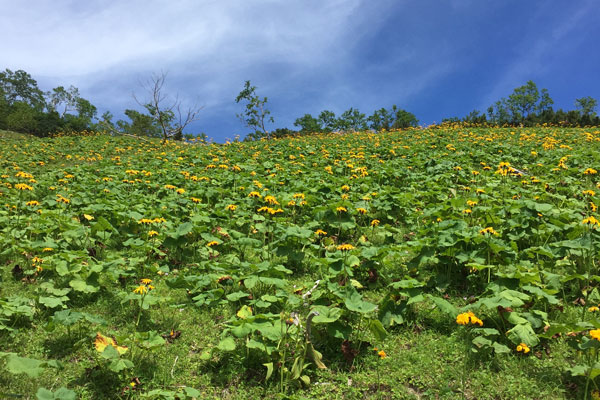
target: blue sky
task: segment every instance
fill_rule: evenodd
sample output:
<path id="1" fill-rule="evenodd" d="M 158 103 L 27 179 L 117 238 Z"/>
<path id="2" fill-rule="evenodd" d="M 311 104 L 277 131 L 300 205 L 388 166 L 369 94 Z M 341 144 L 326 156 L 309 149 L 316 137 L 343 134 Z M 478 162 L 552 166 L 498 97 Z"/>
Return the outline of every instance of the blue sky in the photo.
<path id="1" fill-rule="evenodd" d="M 394 104 L 415 114 L 423 125 L 441 121 L 443 117 L 463 116 L 475 109 L 482 111 L 529 80 L 548 90 L 557 108 L 574 109 L 574 99 L 588 95 L 600 100 L 600 3 L 596 0 L 561 1 L 410 0 L 256 0 L 252 1 L 150 0 L 113 1 L 103 0 L 34 0 L 26 1 L 0 0 L 1 69 L 25 70 L 35 78 L 43 91 L 61 85 L 75 85 L 83 96 L 99 108 L 99 114 L 108 110 L 121 119 L 126 108 L 140 109 L 131 94 L 144 98 L 143 83 L 154 73 L 167 72 L 166 93 L 178 95 L 184 106 L 197 104 L 204 107 L 191 131 L 205 133 L 219 142 L 249 132 L 236 117 L 244 108 L 233 101 L 248 79 L 257 87 L 257 95 L 268 97 L 268 106 L 276 122 L 270 128 L 293 127 L 294 120 L 306 113 L 316 115 L 325 108 L 339 114 L 353 106 L 368 115 L 376 109 Z"/>

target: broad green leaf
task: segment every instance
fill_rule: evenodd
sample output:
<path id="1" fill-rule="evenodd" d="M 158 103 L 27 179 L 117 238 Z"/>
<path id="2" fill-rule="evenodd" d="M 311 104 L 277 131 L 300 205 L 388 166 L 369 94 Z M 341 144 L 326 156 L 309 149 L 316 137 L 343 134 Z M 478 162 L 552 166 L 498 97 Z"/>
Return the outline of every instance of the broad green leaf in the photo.
<path id="1" fill-rule="evenodd" d="M 227 337 L 223 339 L 218 343 L 217 347 L 219 350 L 229 352 L 235 350 L 236 346 L 234 339 L 230 337 Z"/>

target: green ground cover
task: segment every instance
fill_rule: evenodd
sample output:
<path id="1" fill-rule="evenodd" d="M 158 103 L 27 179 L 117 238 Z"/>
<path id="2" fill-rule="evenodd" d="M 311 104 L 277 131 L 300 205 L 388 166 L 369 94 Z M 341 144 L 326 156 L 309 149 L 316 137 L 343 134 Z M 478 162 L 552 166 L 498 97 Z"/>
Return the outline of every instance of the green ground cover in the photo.
<path id="1" fill-rule="evenodd" d="M 41 139 L 0 132 L 0 243 L 0 398 L 160 399 L 223 398 L 547 399 L 595 397 L 598 389 L 600 335 L 597 203 L 600 129 L 594 128 L 491 128 L 448 126 L 395 132 L 317 135 L 266 141 L 212 145 L 150 141 L 102 135 L 69 136 Z"/>

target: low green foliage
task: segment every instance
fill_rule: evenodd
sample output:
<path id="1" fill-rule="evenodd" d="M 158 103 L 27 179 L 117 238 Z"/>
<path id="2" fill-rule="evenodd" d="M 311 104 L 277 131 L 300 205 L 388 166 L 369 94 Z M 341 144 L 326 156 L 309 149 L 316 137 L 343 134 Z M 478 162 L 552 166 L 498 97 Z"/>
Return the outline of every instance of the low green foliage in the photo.
<path id="1" fill-rule="evenodd" d="M 4 172 L 0 179 L 0 265 L 0 392 L 4 397 L 36 395 L 40 398 L 270 398 L 337 397 L 352 398 L 585 398 L 598 389 L 599 318 L 598 227 L 596 198 L 599 130 L 562 128 L 492 129 L 442 126 L 428 129 L 347 135 L 332 134 L 223 145 L 141 142 L 128 138 L 97 135 L 23 141 L 5 137 L 0 157 Z"/>

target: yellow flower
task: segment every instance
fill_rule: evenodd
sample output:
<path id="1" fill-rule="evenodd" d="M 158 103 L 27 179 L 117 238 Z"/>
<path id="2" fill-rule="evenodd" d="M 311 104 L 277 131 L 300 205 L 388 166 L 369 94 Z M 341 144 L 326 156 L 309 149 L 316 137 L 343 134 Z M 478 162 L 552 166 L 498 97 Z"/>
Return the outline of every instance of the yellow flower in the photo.
<path id="1" fill-rule="evenodd" d="M 338 212 L 347 212 L 347 209 L 345 207 L 339 206 L 341 207 L 337 207 L 336 210 Z"/>
<path id="2" fill-rule="evenodd" d="M 53 251 L 53 248 L 47 247 L 45 248 L 43 248 L 42 252 L 49 252 Z"/>
<path id="3" fill-rule="evenodd" d="M 456 323 L 461 325 L 476 324 L 480 326 L 483 326 L 483 322 L 481 319 L 477 318 L 473 312 L 469 311 L 468 312 L 459 314 L 456 319 Z"/>
<path id="4" fill-rule="evenodd" d="M 275 198 L 274 196 L 270 195 L 264 197 L 264 201 L 270 205 L 279 205 L 279 203 Z"/>
<path id="5" fill-rule="evenodd" d="M 260 198 L 262 197 L 260 193 L 256 191 L 253 191 L 249 193 L 248 197 L 256 198 Z"/>
<path id="6" fill-rule="evenodd" d="M 478 202 L 477 201 L 469 200 L 468 199 L 467 204 L 468 206 L 472 207 L 478 204 Z"/>
<path id="7" fill-rule="evenodd" d="M 158 235 L 158 232 L 153 230 L 152 230 L 148 232 L 148 236 L 150 237 L 154 237 L 154 236 Z"/>
<path id="8" fill-rule="evenodd" d="M 327 235 L 327 232 L 320 229 L 317 229 L 315 232 L 316 235 L 319 236 L 324 235 L 322 236 Z"/>
<path id="9" fill-rule="evenodd" d="M 516 351 L 518 352 L 522 352 L 525 354 L 529 353 L 530 352 L 530 348 L 525 343 L 521 343 L 516 347 Z"/>
<path id="10" fill-rule="evenodd" d="M 594 204 L 596 203 L 590 202 L 590 206 L 592 210 L 592 212 L 595 212 L 597 210 L 597 206 Z"/>
<path id="11" fill-rule="evenodd" d="M 581 193 L 585 195 L 594 196 L 595 194 L 596 193 L 592 190 L 585 190 Z"/>
<path id="12" fill-rule="evenodd" d="M 147 293 L 148 292 L 148 288 L 146 286 L 142 285 L 141 285 L 136 288 L 135 288 L 133 292 L 135 293 L 142 294 L 142 295 Z"/>
<path id="13" fill-rule="evenodd" d="M 192 197 L 191 196 L 191 200 L 195 203 L 200 203 L 201 201 L 201 199 L 200 198 Z"/>
<path id="14" fill-rule="evenodd" d="M 387 355 L 384 350 L 381 350 L 377 352 L 377 355 L 381 358 L 379 359 L 383 359 L 387 357 Z"/>
<path id="15" fill-rule="evenodd" d="M 462 212 L 465 214 L 471 214 L 472 212 L 472 210 L 470 209 L 464 209 Z"/>
<path id="16" fill-rule="evenodd" d="M 344 191 L 349 191 L 350 189 L 351 188 L 347 185 L 344 185 L 340 188 Z"/>
<path id="17" fill-rule="evenodd" d="M 176 188 L 176 186 L 169 184 L 168 184 L 164 186 L 164 188 L 172 190 L 175 190 Z"/>
<path id="18" fill-rule="evenodd" d="M 210 247 L 220 244 L 216 241 L 211 241 L 209 242 L 208 242 L 206 246 L 209 247 Z"/>
<path id="19" fill-rule="evenodd" d="M 367 213 L 367 210 L 364 208 L 357 208 L 357 212 L 363 215 Z"/>
<path id="20" fill-rule="evenodd" d="M 380 220 L 376 219 L 373 219 L 370 224 L 372 226 L 378 226 L 380 224 Z"/>
<path id="21" fill-rule="evenodd" d="M 152 280 L 147 278 L 143 278 L 142 280 L 141 278 L 141 282 L 146 285 L 150 285 L 148 284 L 152 283 Z"/>
<path id="22" fill-rule="evenodd" d="M 176 190 L 176 192 L 177 194 L 181 194 L 185 193 L 185 189 L 184 188 L 180 188 Z"/>
<path id="23" fill-rule="evenodd" d="M 600 225 L 600 221 L 599 221 L 594 217 L 593 216 L 583 219 L 582 223 L 584 224 L 595 225 Z"/>
<path id="24" fill-rule="evenodd" d="M 597 172 L 597 170 L 591 168 L 587 168 L 584 172 L 584 174 L 589 175 L 598 173 Z"/>
<path id="25" fill-rule="evenodd" d="M 230 204 L 225 208 L 230 211 L 235 211 L 237 207 L 237 205 L 231 204 Z"/>
<path id="26" fill-rule="evenodd" d="M 94 220 L 94 217 L 90 215 L 86 214 L 83 214 L 84 218 L 89 221 Z"/>
<path id="27" fill-rule="evenodd" d="M 355 248 L 353 245 L 349 244 L 342 244 L 337 246 L 337 250 L 345 251 L 349 251 Z"/>
<path id="28" fill-rule="evenodd" d="M 498 235 L 498 232 L 496 231 L 491 227 L 487 227 L 485 228 L 480 230 L 479 233 L 483 235 L 487 234 Z"/>
<path id="29" fill-rule="evenodd" d="M 596 306 L 592 306 L 588 308 L 588 312 L 596 312 L 600 310 L 600 308 Z"/>
<path id="30" fill-rule="evenodd" d="M 600 341 L 600 329 L 596 329 L 594 330 L 590 330 L 589 333 L 592 338 Z"/>
<path id="31" fill-rule="evenodd" d="M 19 183 L 14 186 L 14 187 L 19 190 L 25 191 L 26 190 L 32 191 L 33 189 L 30 185 Z"/>

